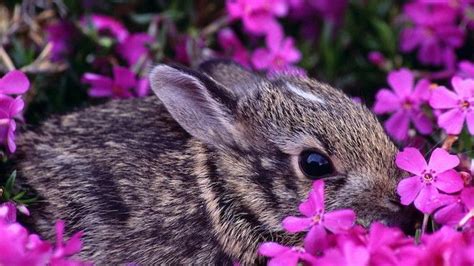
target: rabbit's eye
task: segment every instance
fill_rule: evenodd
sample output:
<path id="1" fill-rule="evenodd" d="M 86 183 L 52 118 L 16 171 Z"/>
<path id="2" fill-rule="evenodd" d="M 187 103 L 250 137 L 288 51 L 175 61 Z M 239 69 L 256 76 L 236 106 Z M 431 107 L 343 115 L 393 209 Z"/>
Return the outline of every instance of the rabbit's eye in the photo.
<path id="1" fill-rule="evenodd" d="M 329 159 L 325 156 L 315 151 L 308 150 L 304 151 L 300 154 L 299 164 L 302 171 L 307 177 L 314 180 L 324 177 L 333 173 L 333 167 Z"/>

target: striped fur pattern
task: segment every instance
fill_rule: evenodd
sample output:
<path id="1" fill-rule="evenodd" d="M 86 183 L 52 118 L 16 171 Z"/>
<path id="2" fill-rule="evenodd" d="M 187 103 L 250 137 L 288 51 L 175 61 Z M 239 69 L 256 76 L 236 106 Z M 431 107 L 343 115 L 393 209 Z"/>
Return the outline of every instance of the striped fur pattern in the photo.
<path id="1" fill-rule="evenodd" d="M 336 172 L 326 179 L 327 209 L 351 207 L 357 212 L 359 223 L 368 224 L 376 219 L 391 224 L 400 224 L 401 210 L 395 191 L 396 184 L 401 175 L 392 161 L 397 149 L 385 134 L 379 123 L 366 107 L 353 102 L 341 92 L 327 85 L 308 78 L 285 77 L 269 81 L 227 61 L 212 61 L 203 64 L 200 71 L 162 65 L 156 67 L 149 76 L 156 95 L 145 99 L 113 101 L 66 115 L 51 118 L 38 128 L 24 133 L 18 141 L 17 168 L 23 182 L 41 197 L 32 209 L 33 228 L 45 237 L 53 238 L 52 225 L 56 219 L 66 219 L 69 232 L 85 231 L 83 258 L 102 264 L 115 264 L 133 262 L 146 265 L 157 264 L 210 264 L 229 265 L 238 261 L 245 265 L 264 262 L 257 255 L 258 242 L 277 241 L 289 244 L 299 244 L 302 236 L 283 233 L 281 221 L 285 216 L 298 214 L 297 204 L 306 198 L 312 183 L 299 169 L 298 156 L 302 150 L 315 149 L 332 159 Z"/>

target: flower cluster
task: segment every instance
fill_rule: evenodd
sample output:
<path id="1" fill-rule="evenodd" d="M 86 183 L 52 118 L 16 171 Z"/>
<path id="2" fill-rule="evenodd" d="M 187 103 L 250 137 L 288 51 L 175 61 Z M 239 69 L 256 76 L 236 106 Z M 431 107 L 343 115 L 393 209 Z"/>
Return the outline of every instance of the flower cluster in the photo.
<path id="1" fill-rule="evenodd" d="M 112 78 L 98 74 L 92 73 L 85 73 L 82 78 L 83 83 L 91 85 L 88 94 L 92 97 L 105 97 L 118 98 L 143 97 L 149 94 L 149 88 L 148 79 L 144 77 L 140 77 L 136 72 L 144 68 L 144 67 L 150 59 L 149 46 L 154 41 L 153 37 L 146 33 L 129 33 L 125 26 L 119 21 L 111 17 L 95 14 L 88 17 L 84 17 L 82 20 L 83 27 L 90 27 L 86 30 L 92 30 L 101 36 L 105 36 L 117 42 L 115 49 L 116 53 L 127 63 L 128 67 L 114 65 L 112 70 L 113 74 Z"/>
<path id="2" fill-rule="evenodd" d="M 25 98 L 28 105 L 26 118 L 42 119 L 39 115 L 45 112 L 62 112 L 83 104 L 89 98 L 119 98 L 144 97 L 150 93 L 147 75 L 151 64 L 157 62 L 178 62 L 193 66 L 206 59 L 214 57 L 229 57 L 250 69 L 265 73 L 270 78 L 283 74 L 310 75 L 369 99 L 354 97 L 354 101 L 370 103 L 375 94 L 373 111 L 382 117 L 386 131 L 401 146 L 408 146 L 394 158 L 396 165 L 410 174 L 396 187 L 402 204 L 412 205 L 425 215 L 418 236 L 406 236 L 399 230 L 375 222 L 369 229 L 355 225 L 356 215 L 351 209 L 325 211 L 323 181 L 315 182 L 307 200 L 299 205 L 301 217 L 290 216 L 282 221 L 282 227 L 289 233 L 307 232 L 301 246 L 290 247 L 271 242 L 260 245 L 260 253 L 270 258 L 270 264 L 294 265 L 298 263 L 324 265 L 472 265 L 474 248 L 474 190 L 471 179 L 473 173 L 474 97 L 474 58 L 471 45 L 474 26 L 474 0 L 351 1 L 339 0 L 225 0 L 225 7 L 200 1 L 189 1 L 185 4 L 163 1 L 146 6 L 119 1 L 96 3 L 89 1 L 64 9 L 58 0 L 56 8 L 47 9 L 48 2 L 28 1 L 9 13 L 9 6 L 0 3 L 0 25 L 7 25 L 6 35 L 1 38 L 0 58 L 0 140 L 8 154 L 15 152 L 15 133 L 18 121 L 23 121 L 25 102 L 22 97 L 30 87 L 26 72 L 33 82 L 31 92 Z M 0 237 L 0 264 L 81 264 L 70 257 L 81 250 L 80 233 L 63 242 L 64 222 L 57 222 L 56 229 L 58 237 L 54 246 L 29 232 L 16 221 L 16 210 L 28 215 L 26 193 L 11 193 L 13 185 L 10 179 L 0 182 Z M 433 233 L 425 233 L 430 217 L 433 223 Z M 431 154 L 427 161 L 422 153 Z M 354 88 L 365 88 L 359 94 Z M 388 85 L 376 91 L 384 82 Z"/>
<path id="3" fill-rule="evenodd" d="M 81 240 L 82 233 L 79 232 L 75 234 L 66 241 L 64 239 L 64 229 L 65 225 L 63 221 L 57 221 L 56 226 L 56 243 L 53 245 L 47 241 L 41 239 L 38 235 L 28 233 L 27 229 L 25 228 L 16 221 L 16 208 L 13 203 L 9 202 L 0 205 L 0 240 L 0 264 L 5 265 L 91 265 L 90 263 L 78 261 L 72 257 L 81 250 L 82 243 Z"/>
<path id="4" fill-rule="evenodd" d="M 434 120 L 436 120 L 438 126 L 444 130 L 447 134 L 454 135 L 459 135 L 464 127 L 465 121 L 470 134 L 474 134 L 474 115 L 472 105 L 474 98 L 474 79 L 455 76 L 450 80 L 454 91 L 450 90 L 444 86 L 439 86 L 436 84 L 432 84 L 426 79 L 421 79 L 414 85 L 414 75 L 409 69 L 402 69 L 393 71 L 388 76 L 388 82 L 392 90 L 386 89 L 380 89 L 376 96 L 376 102 L 373 109 L 376 114 L 380 114 L 391 113 L 390 117 L 385 123 L 385 127 L 388 133 L 397 140 L 407 140 L 411 122 L 418 132 L 424 135 L 432 133 Z"/>
<path id="5" fill-rule="evenodd" d="M 270 1 L 268 0 L 259 1 L 239 0 L 227 0 L 227 7 L 228 13 L 231 20 L 241 20 L 246 31 L 251 34 L 257 36 L 265 36 L 266 47 L 256 49 L 251 56 L 250 61 L 255 68 L 259 70 L 282 70 L 301 60 L 301 52 L 295 48 L 293 38 L 284 36 L 284 32 L 282 26 L 278 23 L 277 18 L 287 16 L 289 11 L 289 4 L 287 0 Z M 245 49 L 240 45 L 234 45 L 241 42 L 235 36 L 235 34 L 230 35 L 228 28 L 219 34 L 225 34 L 231 38 L 224 39 L 220 38 L 221 46 L 229 51 L 229 47 L 233 49 L 232 55 L 240 61 L 247 65 L 248 56 L 243 57 Z"/>
<path id="6" fill-rule="evenodd" d="M 12 153 L 16 151 L 15 137 L 16 123 L 16 119 L 22 120 L 22 112 L 25 104 L 21 96 L 23 94 L 29 89 L 30 84 L 28 79 L 25 74 L 18 70 L 14 70 L 9 72 L 0 79 L 0 142 L 7 147 L 8 151 Z"/>
<path id="7" fill-rule="evenodd" d="M 307 231 L 304 241 L 304 245 L 291 247 L 272 242 L 262 243 L 259 249 L 260 254 L 270 258 L 269 265 L 297 265 L 301 262 L 306 265 L 468 265 L 473 263 L 474 259 L 471 254 L 474 249 L 474 232 L 472 227 L 467 223 L 474 214 L 474 188 L 465 188 L 461 194 L 461 198 L 469 199 L 461 204 L 468 209 L 462 214 L 473 213 L 464 216 L 465 222 L 461 225 L 466 229 L 460 232 L 449 226 L 445 226 L 434 233 L 422 235 L 418 245 L 415 238 L 405 236 L 398 228 L 392 228 L 379 223 L 373 223 L 369 229 L 354 225 L 355 219 L 355 213 L 350 210 L 338 210 L 330 212 L 324 212 L 324 182 L 320 180 L 314 182 L 313 187 L 306 201 L 300 204 L 299 208 L 304 217 L 288 217 L 284 219 L 282 225 L 284 229 L 290 233 Z M 441 188 L 450 191 L 462 190 L 459 176 L 455 176 L 455 171 L 443 165 L 442 160 L 446 159 L 453 165 L 457 160 L 442 149 L 435 150 L 428 165 L 417 149 L 408 148 L 397 157 L 397 164 L 401 167 L 417 173 L 417 176 L 406 179 L 399 184 L 399 192 L 402 197 L 402 203 L 407 204 L 415 200 L 415 205 L 426 208 L 436 196 L 435 190 Z M 462 207 L 444 207 L 450 209 L 443 212 L 443 217 L 449 216 L 448 212 L 458 211 Z M 427 175 L 431 174 L 433 187 L 430 188 L 429 178 L 418 175 Z M 458 185 L 449 187 L 450 182 Z"/>

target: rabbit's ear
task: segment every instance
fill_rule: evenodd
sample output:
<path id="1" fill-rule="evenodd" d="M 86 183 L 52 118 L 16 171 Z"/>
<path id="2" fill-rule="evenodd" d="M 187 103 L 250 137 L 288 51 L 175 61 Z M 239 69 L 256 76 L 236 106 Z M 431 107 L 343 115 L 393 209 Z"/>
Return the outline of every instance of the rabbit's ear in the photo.
<path id="1" fill-rule="evenodd" d="M 233 144 L 235 137 L 233 123 L 234 120 L 233 115 L 238 99 L 221 85 L 217 83 L 205 75 L 183 67 L 163 65 L 158 65 L 152 71 L 150 75 L 150 83 L 153 91 L 163 103 L 175 120 L 189 133 L 195 137 L 209 144 L 217 146 Z"/>
<path id="2" fill-rule="evenodd" d="M 248 94 L 257 89 L 259 84 L 264 80 L 262 77 L 257 75 L 246 69 L 242 66 L 230 60 L 222 59 L 213 59 L 200 64 L 199 69 L 204 73 L 209 76 L 216 81 L 221 84 L 233 94 L 239 97 L 243 97 Z"/>

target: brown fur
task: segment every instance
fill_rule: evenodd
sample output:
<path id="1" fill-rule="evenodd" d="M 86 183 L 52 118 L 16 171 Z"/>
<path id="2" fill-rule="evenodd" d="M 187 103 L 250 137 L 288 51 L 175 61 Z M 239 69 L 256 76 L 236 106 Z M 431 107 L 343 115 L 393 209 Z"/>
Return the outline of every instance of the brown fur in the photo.
<path id="1" fill-rule="evenodd" d="M 17 168 L 25 183 L 36 190 L 42 199 L 33 207 L 34 228 L 46 237 L 52 238 L 51 227 L 56 219 L 66 219 L 69 232 L 80 230 L 85 231 L 83 257 L 99 264 L 134 262 L 144 264 L 228 264 L 238 261 L 244 264 L 253 264 L 261 260 L 256 253 L 258 243 L 271 240 L 297 244 L 302 236 L 283 233 L 280 222 L 286 215 L 298 215 L 297 204 L 306 198 L 312 182 L 301 173 L 297 162 L 298 154 L 305 149 L 316 149 L 330 157 L 338 173 L 325 179 L 327 209 L 352 207 L 357 213 L 359 222 L 368 224 L 375 219 L 398 225 L 401 209 L 394 189 L 401 174 L 392 162 L 397 149 L 385 134 L 379 123 L 366 107 L 353 102 L 341 92 L 311 79 L 287 77 L 271 81 L 255 75 L 231 63 L 216 61 L 203 64 L 200 73 L 178 67 L 158 66 L 151 75 L 152 86 L 158 97 L 110 102 L 61 117 L 51 118 L 36 130 L 25 133 L 19 140 L 18 163 Z M 292 91 L 291 87 L 318 98 L 321 102 L 308 99 Z"/>

